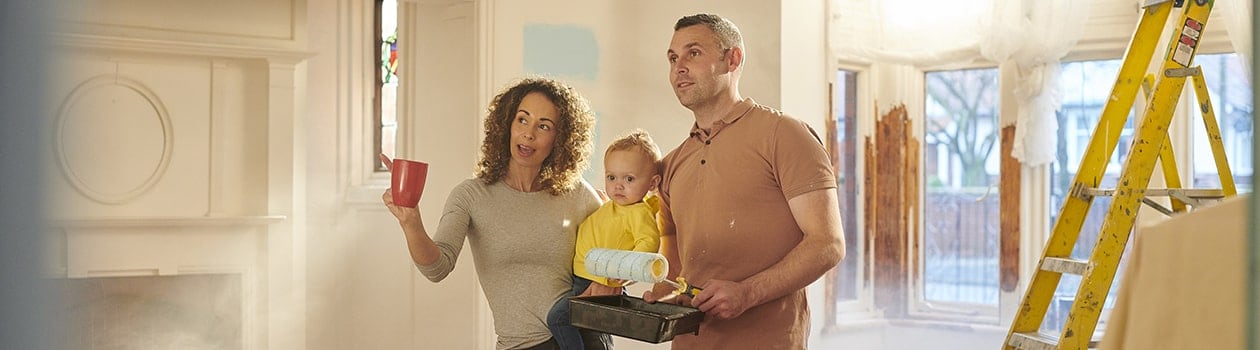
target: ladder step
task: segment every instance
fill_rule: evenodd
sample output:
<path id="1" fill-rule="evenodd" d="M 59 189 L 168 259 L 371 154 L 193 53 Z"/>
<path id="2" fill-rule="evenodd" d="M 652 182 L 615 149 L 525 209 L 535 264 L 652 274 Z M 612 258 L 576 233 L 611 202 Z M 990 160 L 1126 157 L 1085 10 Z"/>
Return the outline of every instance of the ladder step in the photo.
<path id="1" fill-rule="evenodd" d="M 1010 338 L 1008 345 L 1020 350 L 1056 350 L 1057 343 L 1058 339 L 1053 336 L 1039 332 L 1031 332 L 1027 333 L 1014 333 Z"/>
<path id="2" fill-rule="evenodd" d="M 1149 197 L 1170 196 L 1207 199 L 1217 199 L 1225 197 L 1223 189 L 1182 189 L 1176 188 L 1172 189 L 1164 188 L 1151 188 L 1145 190 L 1144 194 Z M 1113 196 L 1116 190 L 1114 189 L 1084 188 L 1081 192 L 1082 195 L 1094 197 L 1098 197 Z"/>
<path id="3" fill-rule="evenodd" d="M 1057 350 L 1058 344 L 1058 340 L 1055 336 L 1039 332 L 1033 332 L 1029 333 L 1015 333 L 1008 344 L 1016 349 L 1029 350 Z M 1087 349 L 1097 349 L 1101 343 L 1101 339 L 1097 338 L 1093 338 L 1088 342 Z"/>
<path id="4" fill-rule="evenodd" d="M 1088 261 L 1066 258 L 1046 257 L 1041 265 L 1041 270 L 1063 273 L 1068 273 L 1083 276 L 1088 267 Z"/>

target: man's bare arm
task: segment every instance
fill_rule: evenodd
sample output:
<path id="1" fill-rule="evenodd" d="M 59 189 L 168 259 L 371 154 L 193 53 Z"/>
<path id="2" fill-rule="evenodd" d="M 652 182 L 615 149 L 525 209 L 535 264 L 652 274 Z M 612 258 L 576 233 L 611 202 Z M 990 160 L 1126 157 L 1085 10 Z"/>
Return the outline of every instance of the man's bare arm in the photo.
<path id="1" fill-rule="evenodd" d="M 676 227 L 673 221 L 671 212 L 667 204 L 662 203 L 657 219 L 658 225 L 660 229 L 660 236 L 659 253 L 663 255 L 668 262 L 669 267 L 666 278 L 670 280 L 676 279 L 680 272 L 681 267 L 678 252 L 676 236 Z M 672 288 L 670 285 L 663 283 L 658 283 L 653 289 L 645 292 L 643 297 L 645 301 L 651 302 L 655 302 L 660 298 L 667 296 Z"/>
<path id="2" fill-rule="evenodd" d="M 824 189 L 803 194 L 789 200 L 789 206 L 795 220 L 805 234 L 802 241 L 781 260 L 767 269 L 753 275 L 742 281 L 729 281 L 711 280 L 704 286 L 705 290 L 692 301 L 694 305 L 720 319 L 735 318 L 750 308 L 784 296 L 807 286 L 837 265 L 844 256 L 844 243 L 838 208 L 837 193 L 835 189 Z"/>

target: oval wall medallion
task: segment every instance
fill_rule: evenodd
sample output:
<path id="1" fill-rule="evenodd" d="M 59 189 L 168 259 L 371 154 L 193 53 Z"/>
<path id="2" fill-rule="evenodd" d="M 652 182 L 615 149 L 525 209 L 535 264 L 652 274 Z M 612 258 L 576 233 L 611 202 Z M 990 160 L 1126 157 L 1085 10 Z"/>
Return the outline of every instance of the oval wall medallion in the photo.
<path id="1" fill-rule="evenodd" d="M 158 183 L 168 166 L 174 145 L 171 119 L 165 107 L 153 92 L 137 81 L 113 74 L 107 74 L 88 79 L 75 88 L 61 104 L 57 118 L 54 137 L 55 149 L 62 173 L 74 188 L 88 198 L 106 204 L 122 204 L 142 195 Z"/>

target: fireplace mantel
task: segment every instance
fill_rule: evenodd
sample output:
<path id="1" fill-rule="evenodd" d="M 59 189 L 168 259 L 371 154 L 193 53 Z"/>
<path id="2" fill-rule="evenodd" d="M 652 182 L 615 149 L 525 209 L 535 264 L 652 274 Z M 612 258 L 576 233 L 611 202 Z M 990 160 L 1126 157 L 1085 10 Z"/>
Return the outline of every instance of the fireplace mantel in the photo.
<path id="1" fill-rule="evenodd" d="M 102 36 L 82 33 L 62 33 L 53 40 L 66 53 L 58 58 L 62 72 L 52 85 L 54 138 L 50 173 L 61 177 L 49 180 L 51 212 L 58 216 L 50 218 L 45 273 L 51 277 L 73 280 L 99 278 L 229 275 L 240 279 L 243 320 L 240 343 L 247 349 L 304 349 L 306 240 L 302 109 L 306 60 L 314 56 L 291 45 L 263 45 L 269 41 L 213 41 L 177 40 L 183 34 L 149 37 Z"/>
<path id="2" fill-rule="evenodd" d="M 261 226 L 283 222 L 287 217 L 279 214 L 270 216 L 228 216 L 206 217 L 126 217 L 85 219 L 81 218 L 71 219 L 54 219 L 49 222 L 49 227 L 66 229 L 79 228 L 115 228 L 138 227 L 166 227 L 229 226 Z"/>

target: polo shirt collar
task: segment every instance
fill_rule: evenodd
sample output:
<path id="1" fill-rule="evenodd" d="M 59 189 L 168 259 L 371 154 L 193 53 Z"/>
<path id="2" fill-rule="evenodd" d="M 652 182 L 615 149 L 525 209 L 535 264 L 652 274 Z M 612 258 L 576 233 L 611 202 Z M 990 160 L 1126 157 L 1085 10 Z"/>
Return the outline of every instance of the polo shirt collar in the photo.
<path id="1" fill-rule="evenodd" d="M 749 97 L 737 102 L 728 114 L 713 124 L 708 132 L 704 131 L 697 123 L 693 123 L 693 126 L 690 132 L 690 137 L 698 138 L 702 141 L 711 139 L 715 136 L 725 127 L 737 121 L 749 112 L 755 107 L 756 103 L 753 99 Z"/>

